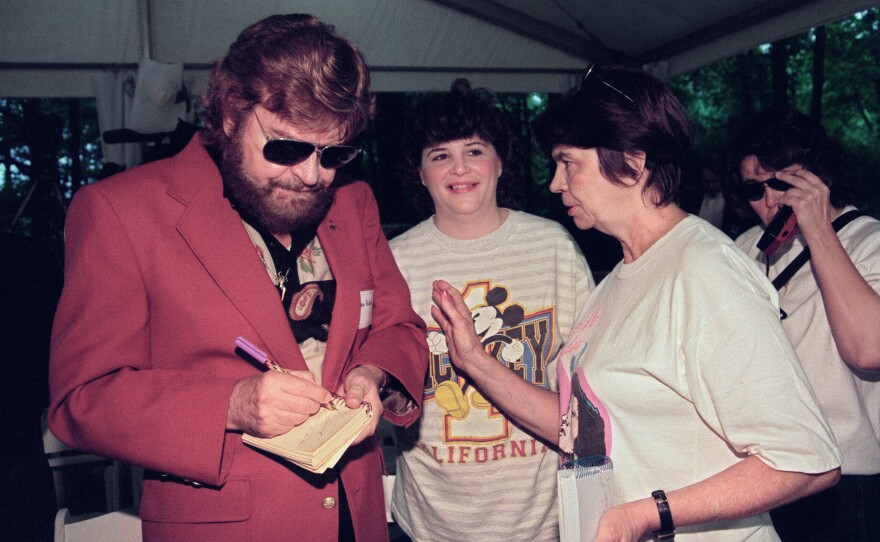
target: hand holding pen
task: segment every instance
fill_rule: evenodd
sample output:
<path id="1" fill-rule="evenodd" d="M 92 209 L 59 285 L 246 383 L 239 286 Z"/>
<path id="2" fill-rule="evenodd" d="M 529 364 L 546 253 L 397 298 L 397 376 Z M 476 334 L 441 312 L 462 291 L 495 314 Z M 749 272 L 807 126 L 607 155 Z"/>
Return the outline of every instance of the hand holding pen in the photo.
<path id="1" fill-rule="evenodd" d="M 328 408 L 334 401 L 331 392 L 319 385 L 310 371 L 285 370 L 270 360 L 266 354 L 245 340 L 236 342 L 242 353 L 270 370 L 262 373 L 244 378 L 235 383 L 232 389 L 227 413 L 226 426 L 227 430 L 244 432 L 257 437 L 273 437 L 287 432 L 292 428 L 301 424 L 323 407 Z"/>
<path id="2" fill-rule="evenodd" d="M 239 336 L 234 340 L 234 344 L 256 361 L 262 364 L 271 370 L 288 374 L 292 374 L 287 371 L 282 367 L 270 359 L 267 354 L 243 337 Z M 337 410 L 336 406 L 340 401 L 344 402 L 343 398 L 335 394 L 331 394 L 331 401 L 327 403 L 321 403 L 321 406 L 329 410 Z"/>

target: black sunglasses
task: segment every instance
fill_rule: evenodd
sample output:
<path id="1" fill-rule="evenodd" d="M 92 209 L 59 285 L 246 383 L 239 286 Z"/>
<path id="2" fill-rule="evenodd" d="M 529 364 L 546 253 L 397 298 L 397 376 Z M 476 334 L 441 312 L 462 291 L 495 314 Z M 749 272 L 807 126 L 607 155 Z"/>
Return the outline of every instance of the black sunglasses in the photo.
<path id="1" fill-rule="evenodd" d="M 777 191 L 785 192 L 792 187 L 792 185 L 775 177 L 762 181 L 756 181 L 752 180 L 746 181 L 740 186 L 740 192 L 748 201 L 757 201 L 763 198 L 765 194 L 765 186 Z"/>
<path id="2" fill-rule="evenodd" d="M 357 147 L 344 145 L 334 145 L 318 146 L 311 143 L 285 138 L 272 138 L 266 132 L 252 104 L 250 105 L 261 131 L 266 139 L 266 143 L 263 148 L 263 155 L 266 160 L 273 163 L 286 166 L 293 166 L 307 159 L 313 152 L 317 154 L 321 166 L 326 169 L 336 169 L 350 162 L 361 153 L 361 149 Z"/>
<path id="3" fill-rule="evenodd" d="M 606 87 L 612 90 L 619 95 L 627 100 L 632 106 L 636 105 L 635 100 L 625 93 L 613 85 L 609 83 L 596 72 L 598 72 L 597 65 L 594 63 L 589 66 L 585 72 L 577 89 L 576 94 L 579 94 L 589 79 L 596 80 Z"/>

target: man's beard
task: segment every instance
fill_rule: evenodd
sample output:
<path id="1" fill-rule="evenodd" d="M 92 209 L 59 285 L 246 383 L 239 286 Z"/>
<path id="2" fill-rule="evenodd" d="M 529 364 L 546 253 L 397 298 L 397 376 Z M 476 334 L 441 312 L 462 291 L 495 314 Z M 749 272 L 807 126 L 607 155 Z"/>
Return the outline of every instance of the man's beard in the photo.
<path id="1" fill-rule="evenodd" d="M 332 204 L 335 192 L 335 183 L 327 185 L 320 182 L 311 188 L 297 178 L 290 180 L 269 179 L 265 186 L 260 186 L 246 174 L 243 168 L 242 152 L 240 142 L 231 140 L 223 153 L 221 171 L 224 183 L 232 199 L 240 212 L 248 218 L 257 222 L 273 234 L 287 233 L 317 224 L 325 217 Z M 278 188 L 297 191 L 299 197 L 293 202 L 283 206 L 272 198 L 272 191 Z"/>

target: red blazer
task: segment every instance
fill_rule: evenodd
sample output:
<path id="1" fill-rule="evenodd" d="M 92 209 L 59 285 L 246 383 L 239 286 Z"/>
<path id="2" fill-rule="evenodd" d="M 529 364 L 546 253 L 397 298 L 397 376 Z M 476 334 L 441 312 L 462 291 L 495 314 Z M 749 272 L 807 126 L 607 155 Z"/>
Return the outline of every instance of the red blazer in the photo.
<path id="1" fill-rule="evenodd" d="M 233 341 L 239 334 L 254 342 L 285 368 L 307 370 L 275 288 L 264 269 L 237 213 L 223 196 L 220 174 L 197 137 L 177 156 L 130 170 L 80 190 L 72 202 L 66 226 L 65 286 L 54 323 L 50 369 L 50 428 L 61 440 L 73 446 L 170 475 L 144 481 L 141 511 L 145 540 L 337 540 L 337 507 L 324 508 L 339 497 L 335 475 L 315 475 L 242 444 L 240 434 L 224 431 L 233 384 L 261 370 L 235 353 Z M 376 204 L 366 184 L 357 182 L 338 188 L 333 206 L 317 232 L 338 286 L 322 376 L 323 386 L 334 391 L 351 368 L 364 364 L 379 366 L 401 383 L 412 402 L 410 412 L 385 414 L 394 424 L 411 424 L 419 414 L 427 356 L 424 323 L 412 310 L 407 285 L 398 270 L 381 229 Z M 388 539 L 381 482 L 382 454 L 374 437 L 349 450 L 335 471 L 341 472 L 359 541 Z M 373 291 L 372 321 L 361 312 L 362 292 Z"/>

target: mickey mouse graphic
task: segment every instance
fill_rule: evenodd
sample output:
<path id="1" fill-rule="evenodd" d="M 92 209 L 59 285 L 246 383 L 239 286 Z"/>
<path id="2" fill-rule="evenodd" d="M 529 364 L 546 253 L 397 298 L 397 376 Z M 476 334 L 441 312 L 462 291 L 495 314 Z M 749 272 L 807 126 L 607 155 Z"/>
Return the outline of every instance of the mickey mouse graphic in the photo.
<path id="1" fill-rule="evenodd" d="M 508 299 L 509 295 L 506 288 L 496 286 L 488 291 L 485 297 L 486 304 L 472 309 L 471 313 L 477 334 L 480 338 L 481 344 L 485 347 L 495 343 L 502 343 L 500 356 L 504 363 L 511 363 L 522 358 L 525 350 L 524 344 L 520 341 L 500 333 L 502 329 L 513 327 L 522 323 L 525 315 L 525 309 L 519 304 L 511 304 L 503 309 L 501 307 Z M 474 389 L 469 398 L 465 396 L 470 385 L 466 380 L 462 385 L 457 381 L 444 381 L 438 385 L 435 391 L 435 399 L 439 407 L 447 414 L 458 420 L 466 418 L 470 412 L 471 405 L 486 411 L 491 405 L 478 390 Z M 432 353 L 449 354 L 444 335 L 438 332 L 430 332 L 428 339 Z"/>

